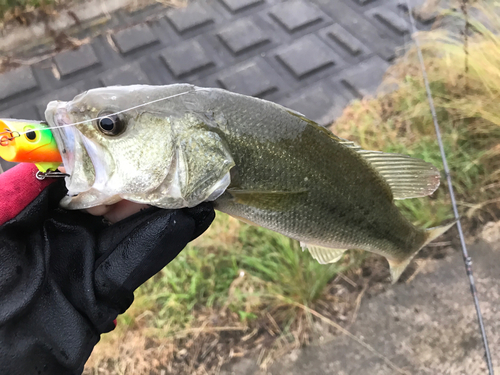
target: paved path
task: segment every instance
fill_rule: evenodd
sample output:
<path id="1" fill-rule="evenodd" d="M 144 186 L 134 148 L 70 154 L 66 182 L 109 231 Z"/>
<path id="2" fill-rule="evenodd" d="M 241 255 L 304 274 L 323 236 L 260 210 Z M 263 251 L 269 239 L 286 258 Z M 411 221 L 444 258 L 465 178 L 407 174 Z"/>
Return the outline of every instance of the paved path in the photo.
<path id="1" fill-rule="evenodd" d="M 487 371 L 483 357 L 484 353 L 473 304 L 461 254 L 457 252 L 443 260 L 429 260 L 411 284 L 398 284 L 382 294 L 362 300 L 357 319 L 350 331 L 387 357 L 399 367 L 413 375 L 486 375 Z M 358 375 L 364 374 L 377 375 L 395 375 L 399 374 L 382 360 L 348 337 L 340 336 L 328 343 L 317 347 L 312 346 L 291 353 L 273 365 L 268 372 L 260 372 L 254 360 L 243 360 L 227 368 L 221 375 Z M 500 244 L 498 240 L 494 245 L 480 242 L 470 247 L 469 252 L 474 262 L 473 266 L 496 374 L 500 374 Z"/>

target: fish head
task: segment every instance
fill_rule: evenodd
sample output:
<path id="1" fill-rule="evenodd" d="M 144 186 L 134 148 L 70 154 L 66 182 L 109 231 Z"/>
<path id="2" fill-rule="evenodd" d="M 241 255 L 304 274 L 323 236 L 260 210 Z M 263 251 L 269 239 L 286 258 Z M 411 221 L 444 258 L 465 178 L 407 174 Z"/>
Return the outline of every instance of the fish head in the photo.
<path id="1" fill-rule="evenodd" d="M 153 190 L 163 182 L 168 174 L 173 154 L 172 133 L 170 118 L 165 111 L 157 112 L 155 106 L 139 106 L 142 104 L 170 94 L 164 90 L 160 91 L 153 86 L 135 85 L 137 86 L 121 86 L 93 89 L 76 96 L 71 102 L 53 101 L 48 104 L 45 114 L 46 119 L 55 137 L 66 171 L 70 175 L 66 181 L 69 197 L 63 205 L 67 208 L 80 209 L 102 204 L 110 204 L 122 198 Z"/>
<path id="2" fill-rule="evenodd" d="M 217 133 L 212 132 L 196 110 L 202 108 L 203 95 L 195 96 L 196 89 L 192 85 L 180 85 L 152 86 L 144 85 L 118 86 L 92 89 L 77 96 L 69 102 L 54 101 L 49 103 L 45 112 L 45 116 L 56 140 L 67 173 L 66 184 L 69 194 L 61 203 L 62 207 L 69 209 L 82 209 L 104 204 L 111 204 L 123 199 L 139 203 L 145 203 L 164 208 L 192 207 L 206 200 L 212 200 L 221 194 L 229 183 L 229 170 L 234 164 L 229 152 Z"/>

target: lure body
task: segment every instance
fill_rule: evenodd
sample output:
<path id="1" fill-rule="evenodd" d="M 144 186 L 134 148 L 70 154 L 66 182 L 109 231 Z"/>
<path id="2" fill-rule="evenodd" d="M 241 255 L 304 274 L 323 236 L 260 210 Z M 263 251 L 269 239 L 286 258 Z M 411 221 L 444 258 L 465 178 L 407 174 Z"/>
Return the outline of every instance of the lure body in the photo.
<path id="1" fill-rule="evenodd" d="M 62 161 L 56 142 L 49 127 L 43 122 L 9 119 L 0 119 L 0 157 L 10 162 L 27 163 L 34 163 L 40 171 L 44 173 L 49 170 L 56 170 Z"/>

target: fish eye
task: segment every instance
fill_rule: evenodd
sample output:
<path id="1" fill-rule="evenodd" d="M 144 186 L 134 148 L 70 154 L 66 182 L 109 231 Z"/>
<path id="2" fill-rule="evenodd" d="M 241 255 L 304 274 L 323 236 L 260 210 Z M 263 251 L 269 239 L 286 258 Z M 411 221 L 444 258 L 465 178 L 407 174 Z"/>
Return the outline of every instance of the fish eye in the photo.
<path id="1" fill-rule="evenodd" d="M 125 127 L 124 122 L 118 115 L 114 114 L 110 114 L 108 115 L 102 115 L 98 117 L 97 124 L 99 129 L 103 134 L 108 135 L 116 136 L 122 133 Z"/>

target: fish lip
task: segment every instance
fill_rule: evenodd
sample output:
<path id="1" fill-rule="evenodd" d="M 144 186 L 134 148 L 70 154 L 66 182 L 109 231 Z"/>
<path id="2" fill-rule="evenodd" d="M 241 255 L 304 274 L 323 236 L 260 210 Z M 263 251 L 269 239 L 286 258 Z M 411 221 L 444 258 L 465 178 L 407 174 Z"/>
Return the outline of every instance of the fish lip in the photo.
<path id="1" fill-rule="evenodd" d="M 81 142 L 79 131 L 75 126 L 66 126 L 72 123 L 68 108 L 71 103 L 60 101 L 52 101 L 48 103 L 45 113 L 46 120 L 56 141 L 62 160 L 64 166 L 69 177 L 65 177 L 69 195 L 75 195 L 88 190 L 92 187 L 94 181 L 89 179 L 89 177 L 75 172 L 83 169 L 77 163 L 84 163 L 88 166 L 91 165 L 94 169 L 93 173 L 95 174 L 95 167 L 83 143 L 77 152 L 76 142 Z"/>

